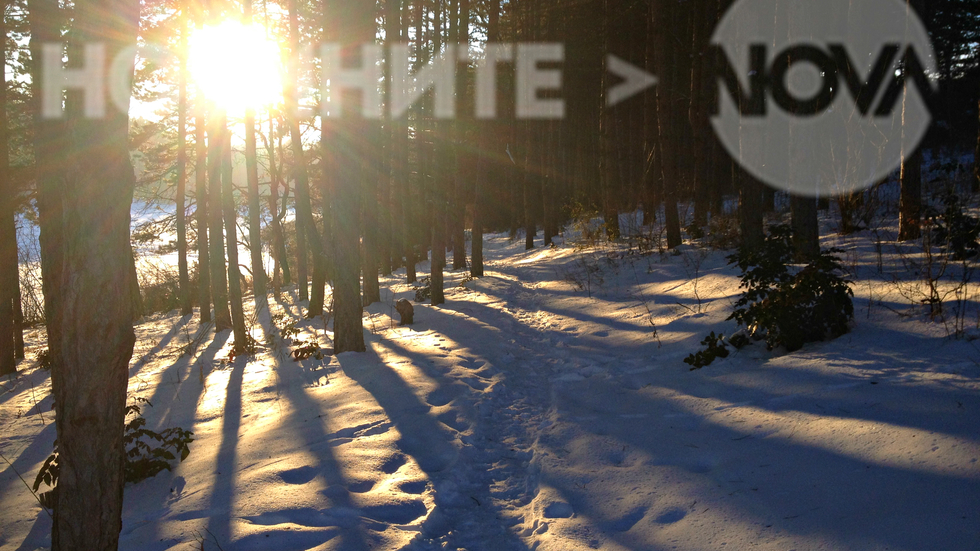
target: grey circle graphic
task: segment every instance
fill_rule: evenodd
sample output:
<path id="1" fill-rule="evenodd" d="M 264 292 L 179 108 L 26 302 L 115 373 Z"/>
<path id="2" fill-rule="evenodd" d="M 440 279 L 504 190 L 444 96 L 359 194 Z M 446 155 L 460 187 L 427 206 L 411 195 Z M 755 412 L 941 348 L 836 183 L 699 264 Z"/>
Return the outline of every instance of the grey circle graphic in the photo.
<path id="1" fill-rule="evenodd" d="M 711 122 L 725 149 L 750 173 L 773 187 L 804 196 L 824 196 L 848 193 L 868 187 L 893 172 L 918 145 L 932 121 L 923 93 L 932 93 L 936 71 L 934 52 L 924 25 L 904 0 L 740 0 L 728 10 L 711 39 L 724 53 L 720 63 L 728 63 L 729 73 L 735 77 L 728 85 L 720 78 L 717 111 Z"/>

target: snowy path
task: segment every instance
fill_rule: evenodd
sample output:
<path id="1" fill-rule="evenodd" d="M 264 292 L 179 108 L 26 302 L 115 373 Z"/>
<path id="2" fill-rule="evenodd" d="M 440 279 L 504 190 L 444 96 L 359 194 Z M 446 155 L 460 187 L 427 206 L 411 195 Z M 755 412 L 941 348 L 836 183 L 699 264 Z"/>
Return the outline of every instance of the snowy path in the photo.
<path id="1" fill-rule="evenodd" d="M 618 258 L 566 248 L 525 252 L 501 236 L 489 239 L 487 276 L 455 287 L 462 273 L 448 274 L 447 305 L 417 304 L 413 327 L 395 327 L 391 301 L 413 295 L 409 287 L 390 278 L 385 303 L 369 307 L 365 323 L 368 352 L 293 362 L 285 345 L 266 344 L 254 358 L 227 359 L 227 333 L 208 337 L 183 355 L 198 329 L 194 322 L 166 316 L 143 324 L 132 370 L 131 392 L 154 402 L 147 415 L 154 427 L 181 426 L 194 429 L 193 453 L 175 471 L 127 488 L 122 549 L 389 550 L 706 550 L 723 549 L 972 550 L 980 548 L 980 353 L 972 342 L 949 340 L 935 324 L 900 317 L 857 299 L 859 318 L 852 334 L 787 355 L 771 354 L 757 344 L 697 372 L 680 362 L 708 330 L 731 330 L 725 319 L 738 284 L 718 254 L 703 262 L 697 295 L 691 282 L 691 256 Z M 0 398 L 0 451 L 14 463 L 0 473 L 0 550 L 45 547 L 49 522 L 13 472 L 32 478 L 54 440 L 48 403 L 46 374 L 38 370 L 15 380 Z M 330 342 L 321 320 L 302 320 L 294 302 L 270 304 L 299 322 L 300 338 Z M 603 270 L 588 292 L 576 285 L 589 262 Z M 272 330 L 268 313 L 255 318 L 258 341 Z"/>

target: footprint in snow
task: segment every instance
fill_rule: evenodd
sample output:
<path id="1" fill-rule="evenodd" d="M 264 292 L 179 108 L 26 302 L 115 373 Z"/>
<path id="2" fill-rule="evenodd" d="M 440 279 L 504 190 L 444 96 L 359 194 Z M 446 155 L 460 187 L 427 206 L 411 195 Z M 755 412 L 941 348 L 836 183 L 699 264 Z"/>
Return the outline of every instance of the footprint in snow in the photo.
<path id="1" fill-rule="evenodd" d="M 351 483 L 347 486 L 349 491 L 352 493 L 368 493 L 375 485 L 375 481 L 366 480 L 364 481 Z"/>
<path id="2" fill-rule="evenodd" d="M 673 507 L 662 513 L 655 519 L 657 523 L 664 524 L 670 524 L 675 523 L 683 519 L 687 513 L 684 509 L 677 507 Z"/>
<path id="3" fill-rule="evenodd" d="M 386 460 L 380 467 L 381 471 L 387 474 L 392 474 L 398 471 L 401 467 L 407 463 L 407 459 L 402 454 L 396 454 Z"/>
<path id="4" fill-rule="evenodd" d="M 279 472 L 278 475 L 282 480 L 288 484 L 293 484 L 297 485 L 302 484 L 306 484 L 315 478 L 318 472 L 317 469 L 311 466 L 304 466 Z"/>
<path id="5" fill-rule="evenodd" d="M 459 379 L 465 383 L 472 388 L 476 390 L 481 391 L 485 390 L 489 385 L 487 382 L 482 380 L 475 377 L 467 377 Z"/>
<path id="6" fill-rule="evenodd" d="M 448 411 L 437 416 L 438 420 L 447 426 L 457 431 L 462 432 L 468 429 L 469 425 L 465 421 L 458 418 L 456 412 Z"/>
<path id="7" fill-rule="evenodd" d="M 621 532 L 625 532 L 629 530 L 641 520 L 645 515 L 648 508 L 641 506 L 633 509 L 620 518 L 610 522 L 607 527 L 612 531 Z M 664 516 L 662 515 L 657 519 L 659 523 Z M 684 513 L 681 510 L 682 518 Z"/>
<path id="8" fill-rule="evenodd" d="M 571 505 L 565 502 L 553 502 L 546 507 L 544 511 L 544 518 L 569 518 L 573 515 L 574 511 Z"/>
<path id="9" fill-rule="evenodd" d="M 391 524 L 408 524 L 418 519 L 426 514 L 427 510 L 424 504 L 421 500 L 412 500 L 412 501 L 397 503 L 389 503 L 378 505 L 369 506 L 361 508 L 361 515 L 367 518 L 381 522 Z"/>
<path id="10" fill-rule="evenodd" d="M 415 495 L 422 494 L 425 490 L 427 488 L 428 482 L 424 480 L 418 480 L 414 481 L 400 482 L 397 489 L 407 494 L 411 494 Z"/>

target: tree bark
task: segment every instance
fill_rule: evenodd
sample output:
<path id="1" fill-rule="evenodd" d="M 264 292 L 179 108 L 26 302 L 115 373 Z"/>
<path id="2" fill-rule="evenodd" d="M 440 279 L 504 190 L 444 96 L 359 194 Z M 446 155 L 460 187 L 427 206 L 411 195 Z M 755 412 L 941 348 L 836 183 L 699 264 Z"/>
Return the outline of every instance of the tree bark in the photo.
<path id="1" fill-rule="evenodd" d="M 221 116 L 221 169 L 222 203 L 228 263 L 228 290 L 234 339 L 234 351 L 240 354 L 245 352 L 248 348 L 249 335 L 245 323 L 240 269 L 239 264 L 237 226 L 237 212 L 232 180 L 233 172 L 232 161 L 231 132 L 228 127 L 226 116 Z"/>
<path id="2" fill-rule="evenodd" d="M 309 283 L 306 278 L 306 256 L 308 247 L 313 257 L 312 292 L 309 296 L 309 306 L 306 317 L 311 318 L 321 315 L 324 307 L 326 275 L 326 261 L 323 249 L 321 236 L 316 227 L 312 212 L 312 205 L 309 192 L 309 176 L 299 123 L 296 114 L 298 103 L 296 84 L 299 72 L 298 59 L 294 59 L 290 66 L 290 76 L 292 84 L 287 88 L 286 108 L 293 154 L 293 171 L 295 179 L 297 244 L 299 251 L 298 265 L 300 290 L 300 300 L 306 300 Z M 290 40 L 292 51 L 298 56 L 300 45 L 297 6 L 296 0 L 289 0 L 289 18 Z"/>
<path id="3" fill-rule="evenodd" d="M 128 368 L 134 344 L 132 295 L 119 291 L 131 288 L 130 211 L 135 180 L 128 149 L 128 114 L 109 103 L 105 118 L 87 118 L 82 114 L 78 95 L 70 93 L 67 105 L 72 132 L 65 142 L 52 144 L 50 129 L 40 122 L 35 136 L 39 177 L 38 195 L 41 218 L 42 246 L 48 326 L 49 353 L 53 354 L 52 387 L 57 407 L 56 422 L 60 472 L 52 532 L 52 550 L 111 550 L 117 547 L 121 522 L 124 454 L 123 435 Z M 82 0 L 75 2 L 68 60 L 80 57 L 85 44 L 102 43 L 110 60 L 124 48 L 136 45 L 139 5 L 135 0 Z M 60 16 L 57 2 L 31 0 L 32 50 L 35 60 L 43 59 L 35 42 L 59 42 Z M 64 161 L 61 178 L 43 163 Z M 41 97 L 35 84 L 35 102 Z"/>
<path id="4" fill-rule="evenodd" d="M 10 258 L 17 259 L 17 248 L 15 218 L 15 203 L 16 191 L 11 178 L 9 162 L 8 122 L 7 111 L 7 83 L 5 73 L 0 83 L 0 259 L 4 260 L 0 268 L 0 376 L 16 373 L 15 318 L 14 300 L 19 301 L 19 285 L 18 262 L 10 262 Z M 0 17 L 0 36 L 6 37 L 5 17 Z M 6 39 L 0 46 L 0 59 L 6 59 Z M 0 4 L 3 10 L 0 15 L 5 14 L 7 0 Z"/>
<path id="5" fill-rule="evenodd" d="M 225 259 L 225 250 L 222 208 L 222 188 L 221 184 L 223 137 L 225 130 L 224 118 L 212 112 L 208 135 L 208 176 L 209 198 L 209 243 L 210 275 L 214 308 L 215 330 L 220 331 L 233 327 L 228 302 L 228 283 Z"/>
<path id="6" fill-rule="evenodd" d="M 187 315 L 193 313 L 193 301 L 190 290 L 187 255 L 186 222 L 186 194 L 187 172 L 186 132 L 187 116 L 187 56 L 181 53 L 179 62 L 178 107 L 178 131 L 176 210 L 176 222 L 178 265 L 178 279 L 179 299 L 181 306 L 181 315 Z M 181 11 L 180 18 L 180 34 L 181 52 L 186 52 L 188 29 L 185 9 Z"/>
<path id="7" fill-rule="evenodd" d="M 901 170 L 900 210 L 899 215 L 899 240 L 910 240 L 919 238 L 921 234 L 921 192 L 922 182 L 921 177 L 922 151 L 920 147 L 911 155 L 903 159 Z"/>
<path id="8" fill-rule="evenodd" d="M 376 156 L 379 145 L 364 138 L 373 135 L 372 126 L 377 126 L 377 122 L 364 120 L 350 101 L 353 95 L 348 93 L 337 93 L 334 97 L 346 103 L 343 118 L 337 119 L 336 156 L 339 175 L 334 192 L 334 251 L 336 256 L 334 302 L 335 306 L 334 329 L 335 352 L 364 352 L 365 348 L 362 321 L 363 311 L 359 286 L 360 252 L 359 218 L 361 205 L 361 190 L 371 173 L 365 165 Z M 358 0 L 345 4 L 345 10 L 337 13 L 337 42 L 342 45 L 344 58 L 356 57 L 361 45 L 374 40 L 376 8 L 375 1 Z"/>
<path id="9" fill-rule="evenodd" d="M 791 199 L 792 225 L 793 231 L 793 241 L 797 259 L 804 262 L 809 262 L 818 258 L 820 254 L 819 231 L 817 212 L 817 198 L 801 197 L 793 195 Z"/>
<path id="10" fill-rule="evenodd" d="M 210 267 L 209 234 L 208 223 L 209 219 L 208 208 L 207 173 L 208 173 L 207 160 L 206 127 L 205 102 L 201 91 L 198 86 L 195 91 L 195 134 L 196 148 L 195 181 L 198 263 L 198 279 L 200 308 L 199 313 L 201 324 L 211 322 L 211 288 Z"/>
<path id="11" fill-rule="evenodd" d="M 764 239 L 762 210 L 761 206 L 762 200 L 762 183 L 746 172 L 742 171 L 739 175 L 739 216 L 741 240 L 741 246 L 751 249 L 758 249 L 763 245 Z"/>
<path id="12" fill-rule="evenodd" d="M 282 183 L 280 168 L 276 161 L 276 134 L 272 116 L 270 113 L 269 122 L 269 133 L 268 146 L 270 182 L 269 208 L 273 238 L 273 248 L 275 260 L 273 275 L 273 283 L 274 289 L 278 296 L 280 285 L 290 285 L 291 279 L 288 257 L 285 245 L 285 237 L 282 222 L 285 216 L 288 199 L 288 186 L 284 187 L 284 192 L 281 212 L 279 208 L 279 188 Z"/>

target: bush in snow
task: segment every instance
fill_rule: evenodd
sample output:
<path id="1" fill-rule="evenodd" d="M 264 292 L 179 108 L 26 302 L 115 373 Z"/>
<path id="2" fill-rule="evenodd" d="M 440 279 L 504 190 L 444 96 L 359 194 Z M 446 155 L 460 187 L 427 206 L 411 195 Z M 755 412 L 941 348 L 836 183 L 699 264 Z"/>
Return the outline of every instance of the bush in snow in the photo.
<path id="1" fill-rule="evenodd" d="M 413 287 L 415 294 L 415 302 L 422 302 L 431 299 L 431 281 L 430 277 L 419 278 L 418 282 Z"/>
<path id="2" fill-rule="evenodd" d="M 980 252 L 980 220 L 965 213 L 962 203 L 957 195 L 950 193 L 943 198 L 945 209 L 941 213 L 932 208 L 926 209 L 925 218 L 933 223 L 931 242 L 942 247 L 943 252 L 955 260 L 964 260 L 976 257 Z"/>
<path id="3" fill-rule="evenodd" d="M 698 369 L 710 364 L 718 357 L 724 358 L 728 356 L 727 344 L 724 341 L 724 335 L 716 335 L 713 331 L 700 343 L 706 346 L 706 350 L 701 350 L 688 356 L 683 361 L 691 366 L 690 371 Z"/>
<path id="4" fill-rule="evenodd" d="M 158 433 L 145 428 L 146 420 L 143 416 L 139 404 L 143 403 L 152 406 L 149 401 L 143 398 L 136 398 L 135 403 L 127 406 L 124 436 L 124 445 L 126 449 L 124 471 L 125 483 L 136 483 L 154 476 L 164 470 L 171 470 L 171 461 L 186 459 L 190 452 L 189 444 L 193 441 L 193 433 L 178 427 L 170 428 Z M 57 482 L 60 473 L 59 454 L 56 441 L 55 451 L 44 462 L 33 484 L 33 490 L 36 494 L 42 482 L 52 489 L 42 493 L 37 497 L 43 506 L 53 509 L 56 501 Z"/>
<path id="5" fill-rule="evenodd" d="M 848 322 L 853 316 L 852 291 L 847 280 L 840 275 L 843 271 L 840 260 L 835 254 L 843 251 L 837 249 L 823 250 L 818 258 L 795 273 L 790 270 L 793 254 L 791 229 L 783 224 L 772 227 L 761 250 L 742 249 L 727 258 L 741 269 L 741 287 L 747 289 L 735 305 L 735 310 L 728 319 L 734 319 L 754 336 L 765 338 L 768 350 L 783 344 L 788 351 L 795 351 L 806 343 L 837 337 L 849 331 Z"/>

